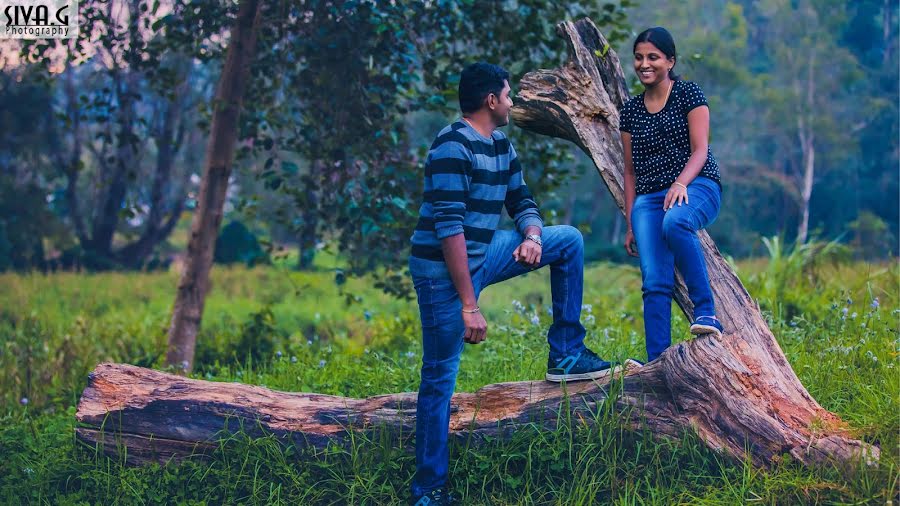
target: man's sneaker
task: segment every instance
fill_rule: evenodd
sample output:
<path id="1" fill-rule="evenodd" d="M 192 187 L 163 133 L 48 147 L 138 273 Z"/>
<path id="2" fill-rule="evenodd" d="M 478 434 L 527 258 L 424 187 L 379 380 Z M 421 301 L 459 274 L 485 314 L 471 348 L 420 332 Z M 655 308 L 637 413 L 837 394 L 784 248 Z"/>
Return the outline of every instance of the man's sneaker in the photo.
<path id="1" fill-rule="evenodd" d="M 690 332 L 695 335 L 702 335 L 713 334 L 717 337 L 721 337 L 723 332 L 723 328 L 720 322 L 715 317 L 707 316 L 700 316 L 695 319 L 690 328 Z"/>
<path id="2" fill-rule="evenodd" d="M 456 497 L 446 490 L 442 488 L 437 489 L 433 490 L 422 496 L 413 502 L 413 506 L 441 506 L 458 504 Z"/>
<path id="3" fill-rule="evenodd" d="M 625 360 L 624 365 L 626 369 L 626 370 L 630 368 L 639 368 L 644 366 L 645 362 L 636 359 L 630 358 L 629 358 Z"/>
<path id="4" fill-rule="evenodd" d="M 548 370 L 545 377 L 547 381 L 555 382 L 585 380 L 602 378 L 621 369 L 602 359 L 589 349 L 585 348 L 582 352 L 559 359 L 551 356 L 548 361 Z"/>

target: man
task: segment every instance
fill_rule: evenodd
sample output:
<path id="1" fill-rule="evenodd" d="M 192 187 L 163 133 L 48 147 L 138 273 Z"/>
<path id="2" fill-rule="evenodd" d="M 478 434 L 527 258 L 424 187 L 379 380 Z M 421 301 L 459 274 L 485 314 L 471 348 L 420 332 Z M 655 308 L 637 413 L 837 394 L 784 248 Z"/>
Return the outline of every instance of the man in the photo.
<path id="1" fill-rule="evenodd" d="M 417 505 L 450 504 L 454 499 L 447 491 L 450 400 L 454 390 L 463 343 L 478 344 L 485 340 L 488 326 L 476 303 L 482 288 L 550 264 L 553 322 L 547 334 L 550 350 L 546 380 L 557 382 L 599 378 L 609 374 L 612 366 L 584 346 L 585 329 L 580 322 L 583 282 L 583 238 L 578 230 L 569 226 L 543 227 L 542 217 L 526 185 L 516 152 L 504 133 L 495 129 L 508 124 L 512 103 L 507 71 L 493 64 L 475 63 L 463 70 L 458 88 L 462 118 L 440 131 L 426 159 L 424 197 L 412 242 L 409 264 L 418 298 L 423 334 L 423 360 L 416 418 L 416 448 L 417 470 L 411 489 Z M 497 230 L 503 206 L 516 223 L 516 231 Z"/>

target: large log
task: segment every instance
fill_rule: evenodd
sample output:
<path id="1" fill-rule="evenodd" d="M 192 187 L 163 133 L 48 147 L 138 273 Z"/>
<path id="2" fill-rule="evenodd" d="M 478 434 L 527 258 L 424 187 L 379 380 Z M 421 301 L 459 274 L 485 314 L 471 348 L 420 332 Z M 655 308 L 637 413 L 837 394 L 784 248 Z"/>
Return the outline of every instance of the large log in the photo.
<path id="1" fill-rule="evenodd" d="M 788 455 L 805 464 L 877 462 L 879 449 L 856 439 L 848 426 L 814 400 L 800 383 L 752 299 L 706 233 L 701 235 L 718 311 L 727 333 L 720 339 L 705 337 L 677 344 L 652 363 L 628 371 L 609 399 L 608 381 L 574 383 L 563 386 L 542 381 L 493 384 L 472 393 L 458 393 L 452 398 L 451 435 L 471 437 L 502 435 L 526 422 L 555 426 L 559 417 L 574 411 L 589 423 L 603 401 L 615 401 L 624 425 L 649 428 L 661 437 L 678 438 L 687 431 L 695 433 L 712 448 L 736 459 L 749 458 L 758 466 L 767 466 Z M 128 449 L 128 462 L 163 461 L 215 448 L 217 441 L 239 427 L 252 436 L 271 433 L 287 442 L 320 448 L 332 441 L 347 442 L 350 431 L 388 430 L 406 438 L 415 430 L 415 393 L 404 393 L 357 399 L 315 394 L 284 393 L 247 385 L 201 381 L 127 365 L 101 364 L 92 373 L 77 410 L 78 438 L 90 444 L 102 443 L 103 452 L 114 453 L 122 446 Z M 560 68 L 529 73 L 522 79 L 513 118 L 522 127 L 573 141 L 591 157 L 616 201 L 623 206 L 622 150 L 618 130 L 618 108 L 628 96 L 617 56 L 591 20 L 561 23 L 557 29 L 569 46 L 569 60 Z M 680 277 L 676 300 L 689 317 L 692 310 Z"/>
<path id="2" fill-rule="evenodd" d="M 251 437 L 274 435 L 286 444 L 322 449 L 331 443 L 346 444 L 350 431 L 376 433 L 383 430 L 394 437 L 409 440 L 414 433 L 417 393 L 390 394 L 361 399 L 310 393 L 288 393 L 257 386 L 190 379 L 177 375 L 125 364 L 101 363 L 91 373 L 76 412 L 76 436 L 83 442 L 109 455 L 120 455 L 129 465 L 206 455 L 239 429 Z M 572 411 L 589 421 L 606 396 L 607 381 L 572 383 L 565 387 L 544 381 L 501 383 L 486 386 L 474 393 L 454 394 L 450 426 L 451 435 L 480 440 L 487 436 L 501 436 L 526 423 L 542 423 L 551 428 L 556 425 L 562 406 L 569 404 Z"/>

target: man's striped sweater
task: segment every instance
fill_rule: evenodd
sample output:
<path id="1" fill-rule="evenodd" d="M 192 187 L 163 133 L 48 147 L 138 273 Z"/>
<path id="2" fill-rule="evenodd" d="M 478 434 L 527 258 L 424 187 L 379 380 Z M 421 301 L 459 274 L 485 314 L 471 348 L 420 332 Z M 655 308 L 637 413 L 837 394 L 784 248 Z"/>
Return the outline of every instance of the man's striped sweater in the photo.
<path id="1" fill-rule="evenodd" d="M 419 220 L 411 239 L 412 249 L 409 263 L 411 275 L 431 278 L 450 277 L 441 250 L 441 239 L 461 233 L 465 235 L 470 272 L 475 272 L 484 260 L 485 254 L 499 223 L 504 206 L 515 222 L 517 230 L 522 234 L 528 226 L 543 227 L 543 222 L 537 206 L 523 179 L 522 170 L 513 147 L 503 132 L 495 130 L 488 139 L 463 120 L 459 120 L 441 130 L 431 147 L 426 160 L 425 171 L 424 198 L 419 213 Z"/>

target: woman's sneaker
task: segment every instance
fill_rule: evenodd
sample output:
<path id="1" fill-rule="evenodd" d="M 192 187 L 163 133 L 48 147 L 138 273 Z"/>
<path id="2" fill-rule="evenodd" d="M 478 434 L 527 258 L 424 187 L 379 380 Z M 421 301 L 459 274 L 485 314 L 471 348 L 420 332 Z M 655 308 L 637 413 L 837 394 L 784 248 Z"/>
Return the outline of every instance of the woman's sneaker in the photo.
<path id="1" fill-rule="evenodd" d="M 690 328 L 690 332 L 695 335 L 700 335 L 715 334 L 716 337 L 721 337 L 723 332 L 723 328 L 720 322 L 715 317 L 707 316 L 700 316 L 695 319 Z"/>
<path id="2" fill-rule="evenodd" d="M 602 359 L 589 349 L 585 348 L 581 353 L 561 358 L 551 356 L 548 360 L 548 370 L 545 377 L 547 381 L 555 382 L 585 380 L 603 378 L 621 369 L 620 365 L 614 368 L 612 363 Z"/>

